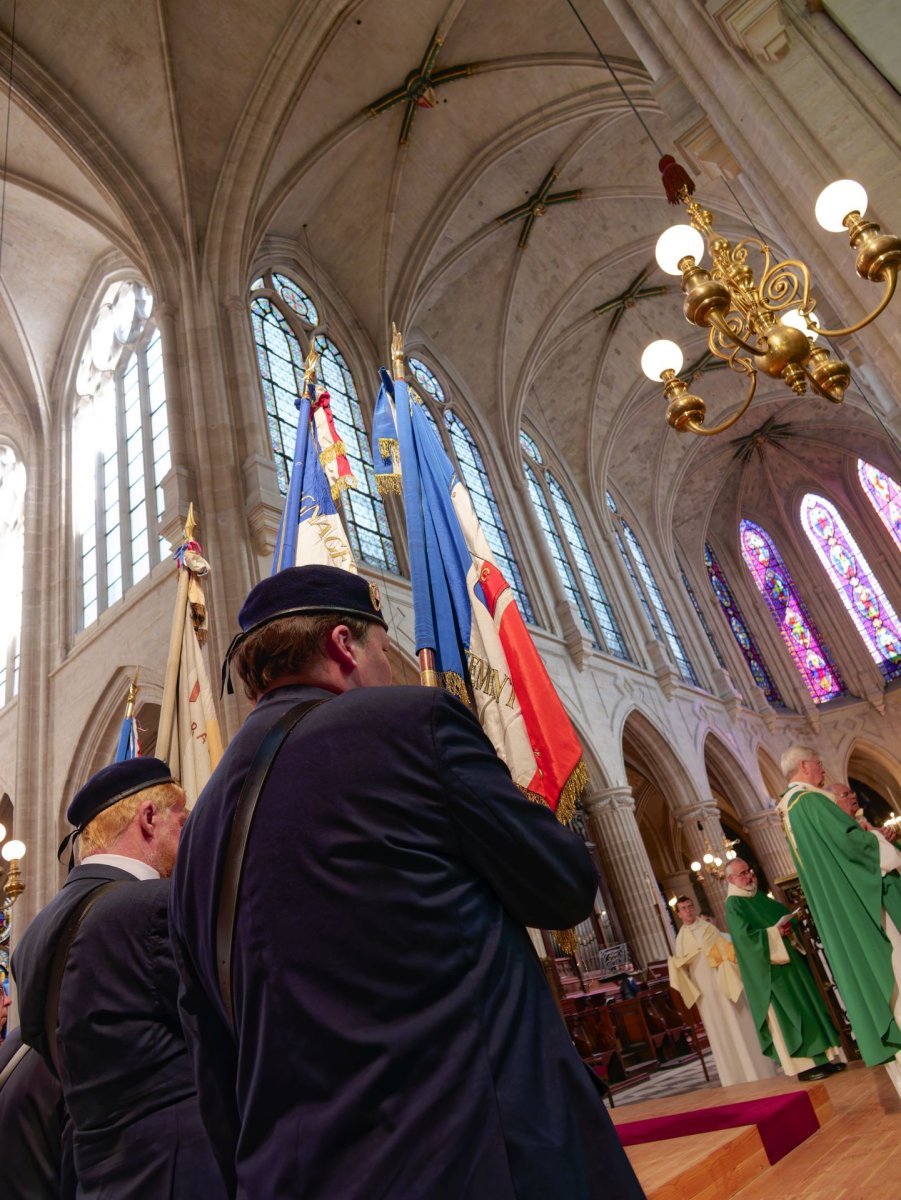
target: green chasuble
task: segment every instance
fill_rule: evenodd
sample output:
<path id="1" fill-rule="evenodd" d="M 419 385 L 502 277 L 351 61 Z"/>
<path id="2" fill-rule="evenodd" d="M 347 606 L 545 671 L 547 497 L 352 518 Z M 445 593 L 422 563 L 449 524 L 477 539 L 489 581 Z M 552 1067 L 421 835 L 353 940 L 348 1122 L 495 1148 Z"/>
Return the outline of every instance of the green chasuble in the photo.
<path id="1" fill-rule="evenodd" d="M 827 792 L 797 782 L 789 787 L 779 804 L 789 835 L 789 843 L 803 889 L 864 1061 L 871 1066 L 890 1061 L 901 1049 L 901 1031 L 893 1018 L 892 997 L 895 984 L 891 944 L 882 926 L 883 907 L 901 930 L 901 879 L 895 870 L 882 877 L 877 835 L 862 829 L 855 820 L 837 806 Z"/>
<path id="2" fill-rule="evenodd" d="M 790 961 L 781 965 L 772 963 L 768 930 L 790 911 L 783 905 L 759 891 L 753 896 L 728 895 L 725 906 L 727 921 L 750 1008 L 753 1015 L 763 1053 L 774 1060 L 779 1061 L 767 1020 L 768 1010 L 773 1007 L 789 1053 L 794 1058 L 812 1058 L 839 1044 L 839 1037 L 803 957 L 787 939 L 781 939 Z"/>

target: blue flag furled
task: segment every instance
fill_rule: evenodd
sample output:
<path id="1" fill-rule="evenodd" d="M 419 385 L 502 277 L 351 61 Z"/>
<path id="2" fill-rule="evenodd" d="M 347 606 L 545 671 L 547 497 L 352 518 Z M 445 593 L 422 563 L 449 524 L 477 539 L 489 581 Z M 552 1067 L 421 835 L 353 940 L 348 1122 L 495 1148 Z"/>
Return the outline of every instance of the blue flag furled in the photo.
<path id="1" fill-rule="evenodd" d="M 577 798 L 588 782 L 579 741 L 537 651 L 508 584 L 498 566 L 479 523 L 470 498 L 420 401 L 410 393 L 403 375 L 402 354 L 394 344 L 395 380 L 383 369 L 374 418 L 373 454 L 380 490 L 402 490 L 407 526 L 416 651 L 432 650 L 438 683 L 474 707 L 486 732 L 517 783 L 529 796 L 547 805 L 564 821 L 572 817 Z"/>
<path id="2" fill-rule="evenodd" d="M 340 478 L 331 484 L 322 461 L 323 455 L 334 463 L 340 456 L 335 452 L 336 442 L 324 451 L 320 447 L 313 416 L 314 409 L 319 407 L 309 359 L 303 394 L 295 400 L 298 416 L 295 448 L 289 483 L 273 557 L 272 574 L 292 565 L 326 564 L 357 572 L 356 562 L 336 504 L 336 495 L 344 484 Z M 324 432 L 333 427 L 327 405 L 322 415 L 329 419 L 321 423 Z"/>

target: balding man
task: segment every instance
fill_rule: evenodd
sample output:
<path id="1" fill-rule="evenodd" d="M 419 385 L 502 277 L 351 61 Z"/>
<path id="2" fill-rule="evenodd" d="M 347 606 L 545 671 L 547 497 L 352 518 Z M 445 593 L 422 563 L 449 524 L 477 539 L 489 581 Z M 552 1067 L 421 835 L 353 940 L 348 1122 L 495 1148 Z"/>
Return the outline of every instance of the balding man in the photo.
<path id="1" fill-rule="evenodd" d="M 80 865 L 71 871 L 64 887 L 26 929 L 13 956 L 23 1040 L 38 1051 L 59 1080 L 71 1120 L 79 1198 L 106 1200 L 224 1200 L 226 1191 L 200 1118 L 191 1066 L 177 1011 L 178 979 L 168 932 L 168 886 L 186 813 L 185 796 L 163 761 L 142 757 L 102 769 L 78 792 L 67 813 L 80 838 Z"/>
<path id="2" fill-rule="evenodd" d="M 836 804 L 859 824 L 862 829 L 877 833 L 893 844 L 897 840 L 898 834 L 897 829 L 892 827 L 877 829 L 868 821 L 861 807 L 857 794 L 849 785 L 839 782 L 834 782 L 827 785 L 825 790 L 834 798 Z"/>
<path id="3" fill-rule="evenodd" d="M 845 1068 L 843 1063 L 828 1061 L 839 1056 L 840 1037 L 801 955 L 791 943 L 792 915 L 787 908 L 759 890 L 755 872 L 746 861 L 736 858 L 726 866 L 727 895 L 726 918 L 762 1052 L 781 1066 L 785 1074 L 808 1082 Z"/>
<path id="4" fill-rule="evenodd" d="M 778 805 L 798 874 L 863 1059 L 869 1065 L 885 1064 L 897 1090 L 901 1093 L 901 904 L 901 853 L 877 832 L 865 830 L 823 790 L 825 774 L 820 754 L 810 746 L 794 745 L 782 756 L 782 768 L 789 785 Z"/>

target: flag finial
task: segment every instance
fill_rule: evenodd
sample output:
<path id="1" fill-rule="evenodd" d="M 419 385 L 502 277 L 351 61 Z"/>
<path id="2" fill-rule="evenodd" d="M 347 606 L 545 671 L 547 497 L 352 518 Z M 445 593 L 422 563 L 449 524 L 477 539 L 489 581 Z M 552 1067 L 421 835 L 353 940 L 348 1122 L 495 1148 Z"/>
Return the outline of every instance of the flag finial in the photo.
<path id="1" fill-rule="evenodd" d="M 405 379 L 404 343 L 402 333 L 397 329 L 396 325 L 392 321 L 392 330 L 391 353 L 392 363 L 395 379 Z"/>
<path id="2" fill-rule="evenodd" d="M 125 715 L 126 719 L 133 717 L 134 715 L 138 684 L 139 667 L 136 666 L 133 678 L 129 687 L 127 695 Z"/>
<path id="3" fill-rule="evenodd" d="M 184 529 L 184 541 L 189 542 L 193 540 L 193 536 L 197 526 L 197 524 L 194 513 L 193 502 L 190 502 Z"/>
<path id="4" fill-rule="evenodd" d="M 311 343 L 310 349 L 304 363 L 303 383 L 305 387 L 316 379 L 318 363 L 319 356 L 314 343 Z"/>

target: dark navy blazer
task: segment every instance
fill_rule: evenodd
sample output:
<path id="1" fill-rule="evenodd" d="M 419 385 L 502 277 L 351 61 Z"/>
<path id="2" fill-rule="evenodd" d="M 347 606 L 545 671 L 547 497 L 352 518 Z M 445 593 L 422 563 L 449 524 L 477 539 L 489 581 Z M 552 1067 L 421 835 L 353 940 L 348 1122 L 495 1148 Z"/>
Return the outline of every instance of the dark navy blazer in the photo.
<path id="1" fill-rule="evenodd" d="M 75 1182 L 71 1159 L 71 1146 L 67 1140 L 64 1154 L 64 1134 L 67 1124 L 67 1116 L 59 1082 L 34 1050 L 28 1050 L 0 1089 L 0 1165 L 3 1200 L 71 1200 L 75 1195 Z M 0 1048 L 0 1073 L 23 1044 L 19 1029 L 13 1029 Z"/>
<path id="2" fill-rule="evenodd" d="M 244 1200 L 628 1200 L 642 1195 L 591 1076 L 567 1036 L 524 925 L 562 929 L 589 915 L 598 883 L 585 845 L 546 810 L 523 797 L 472 715 L 444 691 L 417 687 L 359 688 L 335 697 L 312 687 L 290 686 L 266 695 L 234 738 L 184 828 L 171 896 L 172 935 L 183 976 L 182 1014 L 195 1062 L 200 1100 L 221 1160 L 235 1162 L 236 1194 Z M 327 698 L 292 733 L 274 765 L 250 834 L 237 916 L 232 975 L 238 1048 L 227 1028 L 217 988 L 214 934 L 218 892 L 230 825 L 244 776 L 265 732 L 291 705 L 311 698 Z"/>
<path id="3" fill-rule="evenodd" d="M 89 910 L 72 944 L 61 988 L 57 1026 L 59 1075 L 72 1123 L 75 1164 L 81 1197 L 150 1200 L 217 1198 L 226 1194 L 200 1118 L 190 1063 L 177 1012 L 178 980 L 167 927 L 169 880 L 139 880 L 112 865 L 88 864 L 73 869 L 60 892 L 27 927 L 13 956 L 23 1038 L 50 1062 L 44 1024 L 52 954 L 75 907 L 98 883 L 120 880 Z"/>

